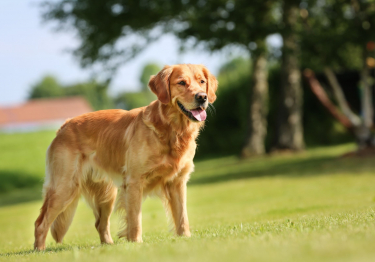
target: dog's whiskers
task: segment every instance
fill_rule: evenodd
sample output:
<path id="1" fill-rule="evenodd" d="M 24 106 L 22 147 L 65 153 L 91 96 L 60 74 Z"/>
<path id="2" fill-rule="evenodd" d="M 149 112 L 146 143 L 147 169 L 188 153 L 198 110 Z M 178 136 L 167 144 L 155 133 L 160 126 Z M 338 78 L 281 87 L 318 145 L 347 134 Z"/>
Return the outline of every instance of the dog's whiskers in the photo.
<path id="1" fill-rule="evenodd" d="M 216 110 L 212 103 L 208 103 L 208 109 L 210 109 L 210 111 L 208 111 L 212 114 L 213 111 L 216 116 Z"/>

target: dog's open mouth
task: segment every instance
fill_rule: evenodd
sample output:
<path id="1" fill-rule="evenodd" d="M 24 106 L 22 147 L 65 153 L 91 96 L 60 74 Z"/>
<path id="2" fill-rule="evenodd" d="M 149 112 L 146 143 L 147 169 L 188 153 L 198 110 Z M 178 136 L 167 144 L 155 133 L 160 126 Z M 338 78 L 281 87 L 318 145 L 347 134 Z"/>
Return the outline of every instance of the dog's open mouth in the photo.
<path id="1" fill-rule="evenodd" d="M 189 110 L 184 107 L 178 100 L 177 103 L 182 112 L 190 119 L 194 121 L 203 121 L 206 119 L 207 115 L 205 110 L 199 107 L 198 108 Z"/>

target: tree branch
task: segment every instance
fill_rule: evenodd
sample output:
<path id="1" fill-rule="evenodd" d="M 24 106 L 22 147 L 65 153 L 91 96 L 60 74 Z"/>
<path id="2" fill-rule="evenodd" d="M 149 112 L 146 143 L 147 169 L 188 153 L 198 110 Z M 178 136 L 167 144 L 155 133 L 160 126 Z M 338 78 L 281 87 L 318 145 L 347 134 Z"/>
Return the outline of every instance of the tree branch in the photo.
<path id="1" fill-rule="evenodd" d="M 350 121 L 351 122 L 353 126 L 359 126 L 362 122 L 360 118 L 355 114 L 353 112 L 350 108 L 345 97 L 341 87 L 337 80 L 336 76 L 335 75 L 330 67 L 325 67 L 324 72 L 328 80 L 330 85 L 333 89 L 334 95 L 338 103 L 341 110 Z"/>
<path id="2" fill-rule="evenodd" d="M 313 71 L 309 69 L 305 69 L 303 74 L 308 82 L 311 89 L 318 99 L 334 118 L 335 118 L 343 125 L 348 129 L 352 129 L 354 126 L 350 120 L 345 115 L 340 112 L 328 97 L 325 91 L 316 78 L 314 73 Z"/>

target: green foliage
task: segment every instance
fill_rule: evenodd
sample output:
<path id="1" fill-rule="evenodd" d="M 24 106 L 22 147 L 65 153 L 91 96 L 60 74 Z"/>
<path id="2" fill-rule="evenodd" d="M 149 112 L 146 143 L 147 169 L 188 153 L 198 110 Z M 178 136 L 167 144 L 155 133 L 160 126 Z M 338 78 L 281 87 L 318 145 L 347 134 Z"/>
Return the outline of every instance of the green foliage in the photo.
<path id="1" fill-rule="evenodd" d="M 148 83 L 151 76 L 156 74 L 162 69 L 159 65 L 155 63 L 147 63 L 143 68 L 140 76 L 141 90 L 140 92 L 125 92 L 118 94 L 114 100 L 116 107 L 128 110 L 149 105 L 153 101 L 157 99 L 156 95 L 152 93 L 148 86 Z"/>
<path id="2" fill-rule="evenodd" d="M 374 41 L 375 35 L 373 28 L 375 27 L 375 2 L 362 0 L 356 1 L 334 0 L 328 0 L 323 4 L 318 1 L 313 1 L 307 7 L 308 16 L 305 18 L 303 30 L 301 31 L 302 61 L 304 65 L 318 71 L 324 66 L 330 66 L 337 70 L 359 70 L 363 67 L 364 52 L 366 45 L 369 41 Z"/>
<path id="3" fill-rule="evenodd" d="M 198 139 L 198 144 L 197 157 L 204 157 L 205 155 L 220 154 L 235 154 L 240 152 L 246 133 L 247 121 L 251 91 L 251 78 L 249 75 L 251 68 L 250 62 L 242 58 L 237 58 L 223 65 L 218 74 L 219 86 L 217 98 L 214 104 L 216 113 L 209 111 L 205 126 Z M 315 146 L 325 144 L 334 144 L 351 141 L 351 135 L 332 118 L 310 90 L 306 83 L 303 83 L 304 92 L 303 119 L 304 134 L 307 146 Z M 281 85 L 280 66 L 276 64 L 269 68 L 269 108 L 266 144 L 267 151 L 273 145 L 275 138 L 276 122 Z"/>
<path id="4" fill-rule="evenodd" d="M 146 91 L 136 92 L 125 92 L 118 95 L 115 99 L 115 103 L 117 108 L 121 108 L 123 109 L 130 110 L 135 108 L 142 107 L 149 105 L 152 101 L 156 100 L 158 98 L 149 90 L 144 90 Z"/>
<path id="5" fill-rule="evenodd" d="M 131 1 L 119 0 L 115 1 L 85 0 L 68 1 L 58 0 L 45 3 L 43 9 L 44 19 L 58 23 L 60 27 L 75 30 L 82 41 L 75 54 L 84 66 L 100 62 L 113 69 L 123 61 L 131 58 L 148 45 L 152 41 L 167 32 L 172 32 L 186 44 L 202 44 L 210 50 L 217 50 L 230 46 L 239 46 L 253 54 L 264 51 L 265 46 L 260 44 L 269 34 L 277 33 L 284 36 L 289 35 L 291 30 L 296 34 L 294 42 L 300 46 L 296 50 L 301 49 L 300 63 L 302 68 L 308 67 L 319 72 L 327 65 L 336 70 L 358 69 L 363 67 L 364 50 L 367 42 L 375 40 L 375 2 L 362 0 L 356 1 L 334 0 L 321 1 L 311 0 L 284 1 L 280 0 L 254 0 L 250 5 L 248 0 L 229 1 L 225 0 L 213 0 L 169 1 L 159 0 Z M 201 141 L 199 152 L 217 152 L 220 148 L 227 152 L 240 148 L 244 134 L 249 106 L 245 100 L 249 98 L 250 88 L 251 72 L 246 76 L 228 76 L 221 81 L 222 97 L 215 104 L 220 120 L 209 118 L 205 132 L 209 138 Z M 345 132 L 340 129 L 308 91 L 304 96 L 304 125 L 307 144 L 325 143 L 345 139 Z M 270 108 L 267 143 L 268 148 L 275 135 L 274 130 L 276 119 L 274 115 L 279 110 L 274 106 L 278 104 L 280 76 L 272 80 L 272 72 L 269 80 L 273 82 L 270 93 Z M 120 107 L 130 108 L 145 105 L 147 100 L 142 94 L 121 94 L 117 100 Z M 223 131 L 226 139 L 216 139 L 214 129 L 229 129 L 228 123 L 233 124 L 232 128 L 241 128 L 235 131 Z M 287 13 L 288 6 L 293 8 L 296 22 L 288 25 L 288 16 L 282 21 L 282 15 Z M 142 77 L 142 82 L 146 84 L 146 72 Z M 244 80 L 231 80 L 231 78 L 242 79 Z"/>
<path id="6" fill-rule="evenodd" d="M 176 32 L 177 36 L 183 40 L 194 39 L 196 43 L 203 42 L 209 49 L 214 50 L 221 49 L 226 46 L 235 45 L 241 46 L 248 50 L 262 49 L 265 46 L 253 45 L 255 47 L 250 49 L 249 45 L 252 41 L 256 44 L 262 41 L 270 34 L 277 32 L 279 20 L 273 11 L 278 8 L 278 1 L 272 0 L 265 1 L 261 0 L 252 1 L 250 5 L 247 0 L 227 1 L 208 0 L 203 2 L 199 1 L 190 1 L 186 3 L 186 9 L 181 12 L 179 20 L 183 22 L 184 28 Z"/>
<path id="7" fill-rule="evenodd" d="M 184 40 L 195 40 L 204 43 L 210 50 L 217 50 L 229 45 L 240 45 L 249 51 L 249 43 L 264 40 L 267 35 L 277 32 L 279 25 L 278 9 L 281 4 L 276 0 L 253 0 L 250 6 L 247 0 L 228 1 L 219 0 L 166 1 L 162 0 L 128 1 L 123 0 L 113 1 L 89 0 L 61 1 L 47 1 L 43 6 L 43 15 L 46 20 L 58 22 L 59 27 L 76 31 L 81 41 L 79 46 L 74 53 L 85 67 L 97 62 L 106 63 L 106 66 L 118 66 L 119 62 L 130 59 L 148 45 L 150 41 L 157 39 L 162 33 L 171 32 L 183 40 L 182 44 L 188 42 Z"/>
<path id="8" fill-rule="evenodd" d="M 205 127 L 198 138 L 198 145 L 197 156 L 200 157 L 217 153 L 226 154 L 233 154 L 238 152 L 241 148 L 245 135 L 247 124 L 246 120 L 248 115 L 250 88 L 251 84 L 250 69 L 250 61 L 240 58 L 236 58 L 223 65 L 220 70 L 218 76 L 219 86 L 217 95 L 217 99 L 213 105 L 214 109 L 208 109 L 208 117 L 205 124 Z"/>
<path id="9" fill-rule="evenodd" d="M 231 88 L 232 83 L 237 81 L 240 79 L 249 78 L 252 72 L 251 63 L 250 59 L 246 59 L 241 57 L 237 57 L 227 62 L 220 67 L 219 72 L 217 78 L 219 82 L 219 92 L 224 89 Z"/>
<path id="10" fill-rule="evenodd" d="M 94 110 L 108 109 L 113 107 L 113 103 L 112 99 L 108 95 L 108 85 L 105 83 L 100 83 L 94 80 L 86 82 L 78 83 L 71 85 L 64 85 L 60 84 L 56 78 L 52 76 L 45 76 L 40 82 L 33 86 L 31 88 L 29 99 L 44 98 L 58 97 L 81 96 L 85 97 L 89 103 L 90 103 Z"/>
<path id="11" fill-rule="evenodd" d="M 322 145 L 336 144 L 351 141 L 353 138 L 346 129 L 342 128 L 340 124 L 329 114 L 327 113 L 326 108 L 323 107 L 320 102 L 312 92 L 306 82 L 302 82 L 303 94 L 303 129 L 305 142 L 308 147 Z M 280 66 L 276 65 L 269 69 L 269 106 L 268 125 L 266 143 L 267 149 L 270 149 L 275 138 L 276 122 L 281 85 L 280 81 L 281 77 Z"/>
<path id="12" fill-rule="evenodd" d="M 91 81 L 89 82 L 79 83 L 72 85 L 67 86 L 63 88 L 65 96 L 75 96 L 79 95 L 83 96 L 87 99 L 94 109 L 94 110 L 98 110 L 107 109 L 113 108 L 113 103 L 112 99 L 108 96 L 108 85 L 103 83 L 99 83 L 95 81 Z"/>
<path id="13" fill-rule="evenodd" d="M 29 95 L 29 99 L 42 98 L 55 97 L 59 97 L 63 95 L 63 92 L 60 85 L 55 77 L 50 75 L 48 75 L 44 77 L 43 76 L 42 80 L 35 84 L 31 87 L 31 91 Z"/>
<path id="14" fill-rule="evenodd" d="M 87 66 L 91 65 L 95 62 L 104 62 L 107 68 L 117 67 L 120 62 L 130 59 L 148 45 L 150 41 L 158 38 L 161 34 L 160 30 L 153 30 L 155 26 L 163 27 L 165 31 L 168 27 L 172 28 L 176 21 L 169 20 L 177 17 L 178 13 L 185 8 L 183 3 L 179 1 L 152 1 L 124 0 L 112 1 L 90 0 L 67 1 L 61 0 L 59 1 L 45 1 L 42 6 L 43 10 L 43 17 L 47 20 L 53 20 L 58 22 L 61 28 L 66 28 L 75 30 L 81 41 L 79 46 L 74 52 L 81 62 L 82 66 Z M 119 44 L 119 40 L 128 40 L 123 41 Z"/>
<path id="15" fill-rule="evenodd" d="M 149 91 L 148 85 L 150 78 L 151 75 L 156 75 L 161 69 L 161 68 L 158 64 L 154 63 L 149 63 L 145 65 L 141 73 L 140 80 L 140 81 L 142 85 L 142 92 Z"/>

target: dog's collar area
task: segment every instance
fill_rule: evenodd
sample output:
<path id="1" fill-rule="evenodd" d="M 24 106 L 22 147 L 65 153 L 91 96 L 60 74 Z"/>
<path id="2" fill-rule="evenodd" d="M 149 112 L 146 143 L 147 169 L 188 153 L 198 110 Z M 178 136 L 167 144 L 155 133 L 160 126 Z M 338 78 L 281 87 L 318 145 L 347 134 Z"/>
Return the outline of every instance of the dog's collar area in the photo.
<path id="1" fill-rule="evenodd" d="M 199 122 L 193 115 L 190 110 L 186 109 L 177 99 L 177 103 L 182 112 L 191 120 L 195 122 Z"/>

